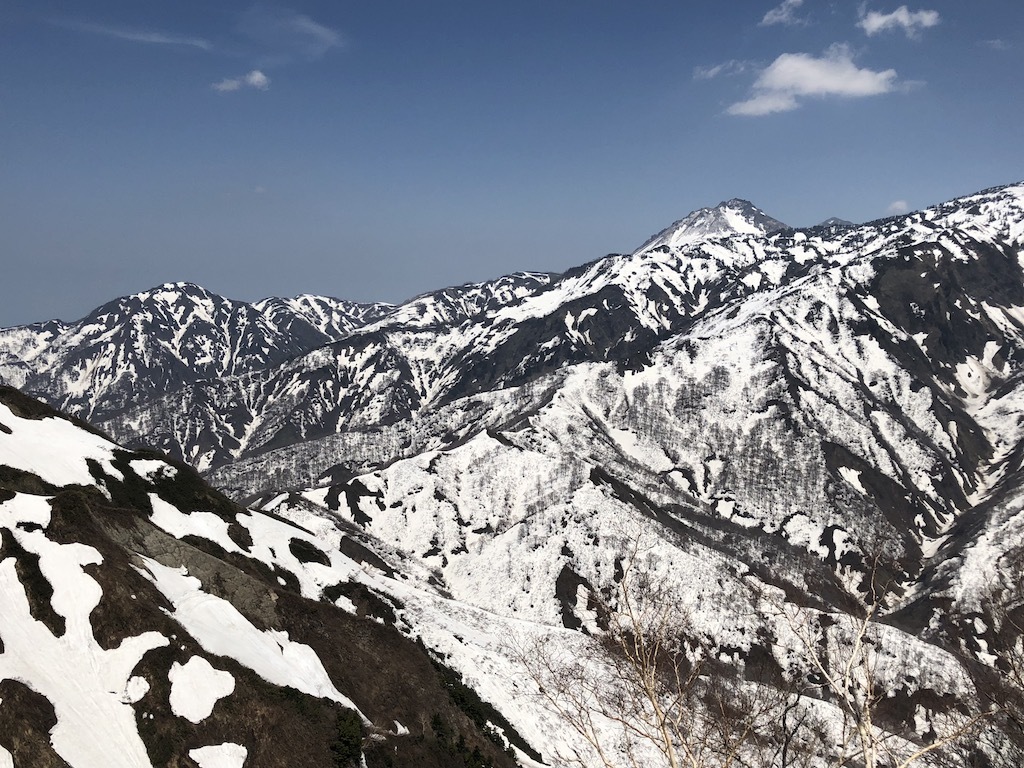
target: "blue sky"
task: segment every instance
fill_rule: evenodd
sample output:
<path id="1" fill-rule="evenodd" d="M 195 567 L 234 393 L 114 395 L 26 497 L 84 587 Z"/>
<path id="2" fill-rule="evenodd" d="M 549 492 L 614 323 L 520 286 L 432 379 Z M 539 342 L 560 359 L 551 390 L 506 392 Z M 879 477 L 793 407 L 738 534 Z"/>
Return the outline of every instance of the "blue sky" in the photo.
<path id="1" fill-rule="evenodd" d="M 1024 4 L 1016 0 L 941 1 L 904 4 L 889 1 L 606 2 L 602 0 L 291 2 L 7 0 L 0 8 L 0 246 L 5 265 L 0 325 L 79 316 L 108 299 L 167 281 L 188 280 L 235 299 L 318 292 L 358 300 L 401 300 L 423 291 L 526 269 L 559 271 L 610 252 L 627 252 L 689 210 L 733 197 L 746 197 L 777 218 L 800 227 L 835 215 L 859 222 L 1024 178 Z"/>

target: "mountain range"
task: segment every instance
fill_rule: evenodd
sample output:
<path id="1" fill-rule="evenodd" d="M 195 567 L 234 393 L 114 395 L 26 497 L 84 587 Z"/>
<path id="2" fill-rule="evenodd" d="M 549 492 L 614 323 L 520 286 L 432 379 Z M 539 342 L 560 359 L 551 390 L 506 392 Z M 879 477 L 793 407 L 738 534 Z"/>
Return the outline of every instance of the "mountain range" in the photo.
<path id="1" fill-rule="evenodd" d="M 135 764 L 180 764 L 205 741 L 229 745 L 206 765 L 278 765 L 265 746 L 306 723 L 324 766 L 331 750 L 377 765 L 398 764 L 598 764 L 594 743 L 609 765 L 656 764 L 667 756 L 602 712 L 581 730 L 566 715 L 557 681 L 590 679 L 565 660 L 592 657 L 632 618 L 632 636 L 651 629 L 651 606 L 670 606 L 693 675 L 688 712 L 708 712 L 725 684 L 730 700 L 776 701 L 801 728 L 761 731 L 737 747 L 748 765 L 871 763 L 862 723 L 895 764 L 934 744 L 916 759 L 967 765 L 1016 765 L 1024 753 L 1020 724 L 1024 465 L 1024 185 L 1016 183 L 864 226 L 835 221 L 795 230 L 739 198 L 687 215 L 629 254 L 611 254 L 561 274 L 525 273 L 425 294 L 399 305 L 359 304 L 323 297 L 234 302 L 181 282 L 110 302 L 74 324 L 57 321 L 0 330 L 0 380 L 22 391 L 5 390 L 0 420 L 6 596 L 20 620 L 1 630 L 1 746 L 27 765 L 101 765 L 81 744 L 95 725 L 47 669 L 70 669 L 84 657 L 117 684 L 94 708 L 109 715 L 104 744 L 128 743 Z M 173 702 L 182 673 L 204 692 L 234 678 L 239 693 L 213 698 L 214 721 L 191 721 Z M 239 725 L 283 702 L 279 737 Z M 262 662 L 267 637 L 274 637 L 284 661 Z M 46 662 L 26 663 L 28 642 L 47 648 Z M 413 698 L 396 679 L 418 669 Z M 231 644 L 209 624 L 239 627 Z M 725 765 L 720 743 L 702 764 Z M 77 588 L 97 598 L 71 607 Z M 339 746 L 344 725 L 356 746 Z M 344 659 L 361 658 L 358 675 Z"/>

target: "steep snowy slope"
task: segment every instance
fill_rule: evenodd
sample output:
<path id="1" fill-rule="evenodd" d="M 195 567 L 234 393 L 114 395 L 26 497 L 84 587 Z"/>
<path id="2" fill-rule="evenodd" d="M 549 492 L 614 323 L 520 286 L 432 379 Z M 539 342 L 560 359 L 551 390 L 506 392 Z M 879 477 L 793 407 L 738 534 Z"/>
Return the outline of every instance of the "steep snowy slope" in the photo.
<path id="1" fill-rule="evenodd" d="M 487 721 L 457 677 L 371 612 L 387 617 L 389 604 L 368 590 L 355 538 L 341 534 L 334 540 L 353 544 L 324 552 L 320 539 L 302 527 L 260 513 L 243 511 L 201 482 L 190 468 L 149 455 L 129 452 L 6 387 L 0 390 L 0 765 L 95 768 L 190 765 L 201 767 L 407 765 L 511 765 L 504 743 Z"/>
<path id="2" fill-rule="evenodd" d="M 53 340 L 67 331 L 67 325 L 55 320 L 26 326 L 0 329 L 0 380 L 12 386 L 21 387 L 32 374 L 38 365 L 37 360 L 47 349 Z"/>
<path id="3" fill-rule="evenodd" d="M 884 678 L 890 708 L 877 720 L 905 738 L 936 738 L 953 702 L 965 708 L 1018 700 L 1020 679 L 1019 537 L 1024 361 L 1023 189 L 1019 186 L 994 190 L 924 212 L 845 232 L 836 241 L 797 232 L 759 242 L 733 238 L 713 268 L 746 268 L 744 245 L 761 248 L 759 279 L 679 321 L 644 357 L 556 366 L 520 385 L 507 377 L 498 389 L 456 398 L 392 425 L 276 450 L 213 473 L 239 494 L 259 488 L 261 469 L 276 468 L 275 484 L 324 468 L 332 455 L 346 460 L 322 487 L 271 498 L 266 505 L 285 516 L 336 515 L 425 566 L 455 600 L 496 616 L 597 633 L 595 607 L 608 600 L 638 541 L 643 543 L 645 573 L 667 582 L 679 606 L 700 606 L 687 615 L 692 633 L 742 667 L 766 657 L 783 669 L 794 662 L 791 616 L 777 601 L 822 610 L 840 627 L 867 604 L 878 615 L 875 668 Z M 574 297 L 617 283 L 635 298 L 659 264 L 634 258 L 596 262 L 498 316 L 536 317 L 543 301 L 557 318 Z M 1016 765 L 1021 754 L 1004 733 L 978 738 L 996 765 Z M 468 675 L 482 663 L 472 641 L 449 647 L 434 639 Z M 706 242 L 672 264 L 676 276 L 720 245 Z M 524 343 L 521 355 L 493 359 L 500 371 L 521 365 L 534 348 Z M 771 247 L 790 258 L 770 280 Z M 612 324 L 624 315 L 604 306 L 601 317 Z M 516 699 L 508 690 L 493 693 L 497 700 Z M 666 316 L 653 302 L 646 317 Z"/>

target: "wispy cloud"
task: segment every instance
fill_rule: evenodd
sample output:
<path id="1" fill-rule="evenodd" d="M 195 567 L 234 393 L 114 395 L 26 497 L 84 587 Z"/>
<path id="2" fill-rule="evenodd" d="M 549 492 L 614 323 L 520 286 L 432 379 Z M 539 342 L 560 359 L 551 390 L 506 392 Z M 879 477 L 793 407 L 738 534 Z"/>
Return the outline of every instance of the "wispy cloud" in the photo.
<path id="1" fill-rule="evenodd" d="M 238 33 L 261 48 L 264 55 L 275 61 L 280 61 L 298 57 L 314 60 L 320 58 L 333 48 L 340 47 L 344 41 L 339 32 L 316 21 L 307 15 L 265 3 L 258 3 L 243 13 L 237 26 Z"/>
<path id="2" fill-rule="evenodd" d="M 111 24 L 79 19 L 57 18 L 49 20 L 51 24 L 78 32 L 144 44 L 189 47 L 245 61 L 252 69 L 245 75 L 230 77 L 211 83 L 210 87 L 219 92 L 232 92 L 244 89 L 269 90 L 270 80 L 266 73 L 276 67 L 284 67 L 302 60 L 315 61 L 333 49 L 345 45 L 340 32 L 304 14 L 276 5 L 273 1 L 258 1 L 234 17 L 234 24 L 217 38 L 216 46 L 207 38 L 119 24 Z"/>
<path id="3" fill-rule="evenodd" d="M 859 98 L 892 92 L 897 86 L 897 73 L 893 69 L 878 71 L 859 67 L 854 63 L 852 53 L 847 45 L 833 45 L 820 57 L 799 53 L 782 54 L 759 75 L 753 86 L 752 96 L 727 108 L 727 114 L 745 116 L 760 116 L 797 109 L 805 97 L 824 97 Z"/>
<path id="4" fill-rule="evenodd" d="M 995 51 L 1004 51 L 1008 50 L 1012 47 L 1010 43 L 1002 39 L 992 39 L 981 41 L 981 44 Z"/>
<path id="5" fill-rule="evenodd" d="M 747 71 L 751 66 L 750 62 L 739 60 L 730 60 L 716 65 L 704 67 L 695 67 L 692 77 L 696 80 L 709 80 L 721 76 L 728 76 L 741 74 Z"/>
<path id="6" fill-rule="evenodd" d="M 270 80 L 264 73 L 259 70 L 253 70 L 243 76 L 236 78 L 227 78 L 211 85 L 214 90 L 221 92 L 232 92 L 237 91 L 243 88 L 250 88 L 264 91 L 269 89 L 270 85 Z"/>
<path id="7" fill-rule="evenodd" d="M 203 38 L 179 35 L 164 32 L 117 25 L 111 25 L 65 19 L 58 19 L 51 22 L 58 26 L 76 31 L 99 35 L 132 42 L 149 44 L 192 47 L 204 50 L 212 50 L 213 46 L 211 42 Z"/>
<path id="8" fill-rule="evenodd" d="M 805 19 L 797 17 L 795 13 L 803 4 L 804 0 L 784 0 L 781 4 L 767 12 L 760 23 L 761 26 L 769 26 L 778 24 L 789 25 L 794 25 L 806 23 Z"/>
<path id="9" fill-rule="evenodd" d="M 866 12 L 865 6 L 861 6 L 861 19 L 857 26 L 862 28 L 869 37 L 888 30 L 902 29 L 909 38 L 917 37 L 922 29 L 934 27 L 940 23 L 940 16 L 938 12 L 933 10 L 926 10 L 910 11 L 904 4 L 891 13 L 886 14 L 875 11 Z"/>
<path id="10" fill-rule="evenodd" d="M 907 201 L 901 199 L 893 201 L 888 207 L 887 210 L 888 214 L 897 215 L 906 213 L 911 209 Z"/>

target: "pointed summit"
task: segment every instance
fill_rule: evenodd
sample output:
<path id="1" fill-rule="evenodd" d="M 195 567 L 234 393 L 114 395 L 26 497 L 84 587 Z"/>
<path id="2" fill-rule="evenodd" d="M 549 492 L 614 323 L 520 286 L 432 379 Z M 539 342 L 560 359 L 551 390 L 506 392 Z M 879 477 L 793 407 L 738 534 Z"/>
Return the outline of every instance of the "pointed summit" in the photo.
<path id="1" fill-rule="evenodd" d="M 821 227 L 830 228 L 834 229 L 852 227 L 856 226 L 855 222 L 836 217 L 830 217 L 816 226 Z"/>
<path id="2" fill-rule="evenodd" d="M 745 199 L 733 198 L 712 208 L 701 208 L 690 213 L 647 241 L 637 252 L 652 250 L 661 246 L 676 248 L 693 243 L 740 234 L 765 235 L 786 228 L 786 224 L 769 216 Z"/>

